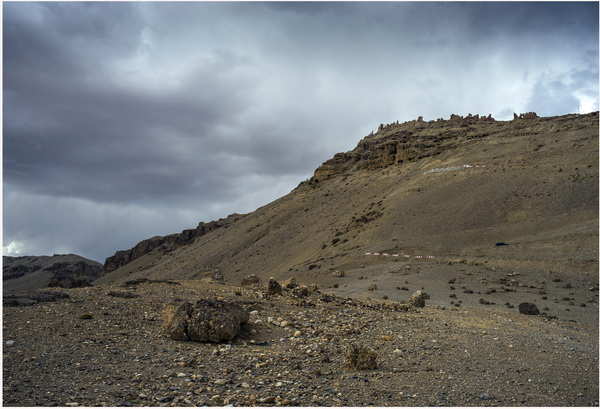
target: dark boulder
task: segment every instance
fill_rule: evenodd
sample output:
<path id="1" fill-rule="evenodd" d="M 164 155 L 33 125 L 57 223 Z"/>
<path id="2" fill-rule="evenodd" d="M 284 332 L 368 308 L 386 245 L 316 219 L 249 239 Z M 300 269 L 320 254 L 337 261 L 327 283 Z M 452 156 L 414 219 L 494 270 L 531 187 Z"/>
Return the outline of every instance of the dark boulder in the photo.
<path id="1" fill-rule="evenodd" d="M 175 340 L 183 341 L 212 342 L 230 341 L 239 334 L 242 327 L 249 319 L 249 314 L 246 310 L 236 303 L 222 301 L 200 300 L 194 305 L 188 302 L 180 304 L 169 304 L 165 310 L 165 318 L 163 327 L 166 334 Z"/>
<path id="2" fill-rule="evenodd" d="M 518 307 L 521 314 L 532 315 L 539 315 L 539 312 L 540 313 L 538 308 L 535 304 L 526 302 L 525 303 L 521 303 Z"/>

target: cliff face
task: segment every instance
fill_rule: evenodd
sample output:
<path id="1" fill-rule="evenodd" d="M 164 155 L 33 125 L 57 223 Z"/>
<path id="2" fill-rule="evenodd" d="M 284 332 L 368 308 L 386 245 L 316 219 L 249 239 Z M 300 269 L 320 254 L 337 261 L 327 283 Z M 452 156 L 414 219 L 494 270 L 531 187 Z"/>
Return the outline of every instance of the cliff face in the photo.
<path id="1" fill-rule="evenodd" d="M 112 256 L 107 258 L 102 269 L 102 275 L 107 274 L 143 256 L 153 252 L 167 253 L 179 247 L 191 244 L 195 238 L 202 236 L 217 229 L 225 227 L 244 216 L 239 214 L 232 214 L 226 218 L 206 223 L 202 222 L 194 229 L 187 229 L 179 233 L 163 236 L 156 236 L 152 238 L 141 241 L 131 249 L 118 251 Z"/>

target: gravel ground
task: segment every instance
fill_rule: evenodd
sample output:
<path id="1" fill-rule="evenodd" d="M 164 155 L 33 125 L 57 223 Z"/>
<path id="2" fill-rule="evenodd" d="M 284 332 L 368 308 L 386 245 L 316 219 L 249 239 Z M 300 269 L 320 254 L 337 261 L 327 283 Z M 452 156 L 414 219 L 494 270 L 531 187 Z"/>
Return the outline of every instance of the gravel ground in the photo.
<path id="1" fill-rule="evenodd" d="M 433 306 L 407 310 L 396 304 L 326 296 L 317 292 L 301 299 L 285 291 L 283 295 L 266 297 L 259 290 L 196 281 L 148 282 L 53 291 L 67 293 L 70 297 L 23 306 L 5 306 L 3 310 L 3 405 L 8 406 L 443 406 L 598 406 L 598 326 L 509 312 L 473 308 Z M 202 298 L 234 301 L 250 310 L 250 320 L 241 335 L 230 343 L 217 344 L 173 341 L 162 332 L 164 306 L 171 301 L 194 301 Z M 357 370 L 345 366 L 345 357 L 354 345 L 363 346 L 377 353 L 377 369 Z"/>

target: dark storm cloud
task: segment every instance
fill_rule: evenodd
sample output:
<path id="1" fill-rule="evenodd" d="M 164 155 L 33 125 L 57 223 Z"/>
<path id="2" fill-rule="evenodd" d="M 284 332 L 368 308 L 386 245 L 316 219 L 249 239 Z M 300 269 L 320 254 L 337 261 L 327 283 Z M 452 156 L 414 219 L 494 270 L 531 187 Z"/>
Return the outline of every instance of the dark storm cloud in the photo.
<path id="1" fill-rule="evenodd" d="M 5 53 L 5 114 L 7 118 L 4 129 L 5 151 L 5 178 L 39 194 L 80 197 L 101 202 L 128 202 L 153 198 L 160 201 L 167 194 L 176 199 L 181 199 L 193 184 L 193 178 L 201 178 L 213 164 L 203 153 L 202 142 L 216 125 L 235 117 L 234 113 L 244 105 L 244 85 L 226 76 L 236 62 L 227 52 L 217 53 L 214 59 L 198 65 L 182 79 L 182 85 L 170 90 L 127 89 L 114 81 L 109 70 L 102 67 L 103 59 L 114 57 L 104 53 L 113 48 L 101 42 L 110 44 L 125 34 L 118 19 L 96 24 L 95 14 L 86 7 L 72 9 L 51 3 L 37 11 L 48 25 L 34 25 L 32 21 L 17 21 L 7 25 Z M 63 19 L 70 23 L 74 20 L 85 21 L 90 13 L 92 17 L 90 26 L 80 30 L 74 24 L 60 24 Z M 107 18 L 117 15 L 122 17 L 132 13 L 112 13 L 109 6 Z M 77 42 L 77 48 L 65 47 L 64 42 Z M 133 44 L 126 48 L 133 55 L 137 50 Z M 136 38 L 140 36 L 139 29 L 128 34 Z M 118 55 L 128 56 L 121 45 Z M 87 66 L 94 63 L 99 66 L 91 71 Z M 32 75 L 31 67 L 43 67 Z M 23 32 L 29 33 L 21 43 Z M 47 36 L 48 29 L 55 35 Z M 93 61 L 80 62 L 87 58 Z"/>
<path id="2" fill-rule="evenodd" d="M 334 153 L 354 148 L 358 140 L 382 123 L 410 120 L 420 115 L 430 119 L 468 113 L 492 114 L 498 119 L 512 119 L 512 112 L 536 111 L 543 116 L 598 109 L 598 3 L 522 3 L 288 2 L 24 3 L 3 3 L 4 71 L 4 243 L 34 254 L 69 251 L 99 259 L 150 236 L 178 231 L 233 212 L 248 212 L 288 192 Z"/>

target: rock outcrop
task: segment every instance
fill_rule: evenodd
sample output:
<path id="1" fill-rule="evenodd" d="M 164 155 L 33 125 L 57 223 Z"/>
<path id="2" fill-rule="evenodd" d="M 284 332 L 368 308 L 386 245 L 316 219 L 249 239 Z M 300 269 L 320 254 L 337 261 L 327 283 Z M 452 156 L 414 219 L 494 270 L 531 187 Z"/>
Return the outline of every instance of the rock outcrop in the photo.
<path id="1" fill-rule="evenodd" d="M 107 258 L 102 269 L 102 275 L 107 274 L 151 252 L 155 251 L 168 252 L 182 246 L 191 244 L 195 238 L 202 236 L 217 229 L 226 227 L 233 222 L 240 219 L 244 215 L 236 214 L 232 214 L 226 218 L 206 223 L 202 222 L 194 229 L 183 230 L 182 232 L 165 236 L 156 236 L 142 241 L 132 248 L 128 250 L 117 251 L 113 256 Z"/>
<path id="2" fill-rule="evenodd" d="M 356 148 L 351 151 L 335 154 L 333 158 L 325 162 L 315 171 L 313 176 L 307 183 L 314 184 L 335 175 L 348 173 L 352 171 L 365 169 L 374 170 L 416 161 L 428 157 L 437 155 L 465 140 L 486 136 L 486 130 L 479 131 L 476 126 L 485 126 L 496 121 L 491 115 L 485 116 L 469 114 L 465 117 L 458 115 L 452 114 L 449 120 L 425 121 L 420 117 L 415 121 L 409 121 L 401 124 L 397 122 L 385 125 L 381 124 L 376 133 L 372 133 L 359 142 Z"/>

